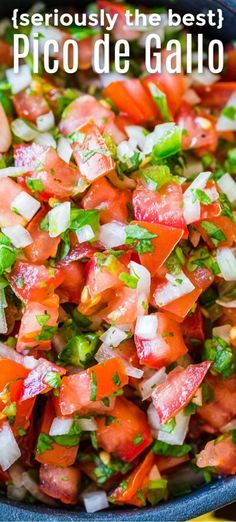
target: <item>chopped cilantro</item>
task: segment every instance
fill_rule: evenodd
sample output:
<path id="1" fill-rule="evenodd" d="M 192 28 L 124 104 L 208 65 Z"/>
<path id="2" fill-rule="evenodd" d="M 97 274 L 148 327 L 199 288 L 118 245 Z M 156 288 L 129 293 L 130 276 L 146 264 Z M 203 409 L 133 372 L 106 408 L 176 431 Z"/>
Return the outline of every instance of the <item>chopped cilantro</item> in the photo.
<path id="1" fill-rule="evenodd" d="M 122 272 L 119 276 L 119 280 L 121 281 L 127 286 L 133 289 L 137 288 L 137 286 L 139 279 L 138 277 L 131 275 L 125 272 Z"/>
<path id="2" fill-rule="evenodd" d="M 133 444 L 135 445 L 139 445 L 143 442 L 143 438 L 142 434 L 138 434 L 133 440 Z"/>
<path id="3" fill-rule="evenodd" d="M 235 353 L 231 346 L 229 346 L 225 340 L 220 337 L 214 336 L 212 337 L 214 338 L 206 340 L 204 347 L 203 357 L 204 359 L 213 361 L 212 367 L 216 372 L 221 374 L 223 378 L 225 378 L 231 375 L 235 372 L 236 368 L 236 360 Z"/>
<path id="4" fill-rule="evenodd" d="M 185 455 L 191 450 L 191 446 L 187 444 L 179 445 L 171 445 L 167 443 L 157 440 L 156 439 L 152 447 L 152 451 L 153 453 L 166 456 L 181 457 Z"/>
<path id="5" fill-rule="evenodd" d="M 236 121 L 236 106 L 230 105 L 226 106 L 225 106 L 222 111 L 221 114 L 226 117 L 226 118 L 231 120 Z"/>
<path id="6" fill-rule="evenodd" d="M 61 378 L 59 373 L 55 371 L 51 371 L 47 373 L 44 378 L 44 382 L 50 386 L 51 388 L 58 389 L 61 385 Z"/>
<path id="7" fill-rule="evenodd" d="M 172 433 L 176 426 L 176 422 L 175 418 L 173 418 L 169 420 L 166 424 L 162 424 L 160 429 L 162 429 L 160 430 L 168 433 Z"/>
<path id="8" fill-rule="evenodd" d="M 48 450 L 52 450 L 53 438 L 47 434 L 45 433 L 40 433 L 38 438 L 37 445 L 37 451 L 36 449 L 37 454 L 41 454 Z"/>
<path id="9" fill-rule="evenodd" d="M 42 192 L 44 191 L 44 187 L 42 181 L 39 179 L 34 179 L 27 177 L 26 178 L 26 184 L 31 191 L 35 193 L 38 192 Z"/>
<path id="10" fill-rule="evenodd" d="M 91 387 L 90 400 L 92 401 L 96 401 L 97 391 L 97 384 L 96 375 L 94 371 L 91 371 Z"/>
<path id="11" fill-rule="evenodd" d="M 197 188 L 198 189 L 193 189 L 193 195 L 192 200 L 194 204 L 197 200 L 201 203 L 205 205 L 210 205 L 212 201 L 211 200 L 207 193 L 202 190 Z"/>
<path id="12" fill-rule="evenodd" d="M 121 381 L 118 373 L 117 371 L 112 377 L 112 380 L 117 387 L 121 385 Z"/>
<path id="13" fill-rule="evenodd" d="M 214 245 L 214 246 L 218 246 L 220 242 L 225 241 L 226 239 L 226 237 L 222 230 L 215 225 L 214 223 L 207 221 L 202 221 L 201 224 L 202 228 L 206 231 L 211 240 Z"/>
<path id="14" fill-rule="evenodd" d="M 57 329 L 57 327 L 55 326 L 50 326 L 44 325 L 41 332 L 35 336 L 35 340 L 37 341 L 46 340 L 51 340 L 55 334 Z"/>

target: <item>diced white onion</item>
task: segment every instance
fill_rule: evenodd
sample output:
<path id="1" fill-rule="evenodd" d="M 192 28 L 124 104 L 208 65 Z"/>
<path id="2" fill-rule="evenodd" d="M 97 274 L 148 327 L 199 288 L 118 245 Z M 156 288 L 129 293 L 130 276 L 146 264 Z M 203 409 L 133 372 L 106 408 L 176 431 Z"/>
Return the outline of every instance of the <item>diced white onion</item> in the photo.
<path id="1" fill-rule="evenodd" d="M 49 221 L 49 233 L 50 237 L 57 237 L 68 229 L 70 224 L 70 214 L 71 204 L 69 201 L 56 205 L 53 209 L 49 211 L 48 215 Z"/>
<path id="2" fill-rule="evenodd" d="M 136 141 L 126 140 L 121 142 L 120 142 L 117 147 L 117 156 L 120 161 L 124 163 L 126 163 L 128 159 L 130 159 L 134 154 L 136 149 L 135 142 Z"/>
<path id="3" fill-rule="evenodd" d="M 120 246 L 124 244 L 126 239 L 126 235 L 125 231 L 126 227 L 124 224 L 114 221 L 113 222 L 107 223 L 103 225 L 101 225 L 99 235 L 99 240 L 105 248 L 112 248 Z"/>
<path id="4" fill-rule="evenodd" d="M 49 111 L 48 113 L 41 115 L 36 118 L 36 122 L 37 128 L 39 132 L 46 132 L 54 128 L 55 124 L 55 120 L 54 115 L 52 111 Z"/>
<path id="5" fill-rule="evenodd" d="M 143 127 L 135 125 L 129 125 L 125 127 L 125 131 L 129 138 L 133 140 L 133 142 L 135 142 L 136 147 L 138 147 L 142 150 L 145 144 L 145 141 L 147 133 L 146 129 Z"/>
<path id="6" fill-rule="evenodd" d="M 113 72 L 111 73 L 103 73 L 99 76 L 101 84 L 104 88 L 114 82 L 121 81 L 123 82 L 126 78 L 125 75 L 118 74 L 118 73 Z"/>
<path id="7" fill-rule="evenodd" d="M 57 150 L 58 155 L 67 163 L 69 163 L 73 152 L 68 139 L 64 137 L 60 137 L 58 141 Z"/>
<path id="8" fill-rule="evenodd" d="M 221 114 L 218 120 L 216 125 L 216 129 L 218 132 L 231 131 L 236 131 L 236 120 L 234 119 L 229 118 L 222 114 Z M 235 90 L 230 97 L 225 107 L 232 107 L 236 108 L 236 90 Z"/>
<path id="9" fill-rule="evenodd" d="M 28 492 L 35 498 L 41 502 L 51 505 L 53 505 L 54 501 L 48 496 L 41 492 L 38 485 L 32 478 L 28 472 L 24 472 L 22 475 L 22 479 L 23 485 Z"/>
<path id="10" fill-rule="evenodd" d="M 24 217 L 29 222 L 38 211 L 40 207 L 40 202 L 26 192 L 22 190 L 16 197 L 13 201 L 12 200 L 11 207 L 12 209 L 16 209 L 20 215 Z"/>
<path id="11" fill-rule="evenodd" d="M 39 132 L 33 142 L 39 145 L 56 148 L 56 142 L 53 136 L 48 132 L 47 132 L 39 134 Z"/>
<path id="12" fill-rule="evenodd" d="M 17 248 L 24 248 L 31 244 L 33 242 L 31 237 L 29 233 L 23 226 L 19 225 L 16 225 L 12 226 L 2 227 L 2 231 L 11 241 L 13 245 Z"/>
<path id="13" fill-rule="evenodd" d="M 157 306 L 161 307 L 183 296 L 188 294 L 193 291 L 195 287 L 185 274 L 181 271 L 178 275 L 174 276 L 171 274 L 166 274 L 167 283 L 162 287 L 158 291 L 158 289 L 154 292 L 154 296 Z"/>
<path id="14" fill-rule="evenodd" d="M 198 95 L 193 89 L 189 88 L 184 94 L 182 98 L 182 100 L 186 101 L 188 103 L 193 106 L 200 103 L 201 102 L 201 98 Z"/>
<path id="15" fill-rule="evenodd" d="M 28 142 L 33 140 L 37 137 L 38 133 L 37 129 L 31 128 L 33 127 L 23 120 L 24 119 L 18 118 L 12 122 L 11 126 L 13 134 L 19 138 L 23 140 Z"/>
<path id="16" fill-rule="evenodd" d="M 106 361 L 107 360 L 118 357 L 120 358 L 125 368 L 126 374 L 131 377 L 138 378 L 136 379 L 142 378 L 143 374 L 143 371 L 130 365 L 122 356 L 120 352 L 118 352 L 114 349 L 112 349 L 104 343 L 103 343 L 98 350 L 95 356 L 95 358 L 97 362 L 102 363 Z"/>
<path id="17" fill-rule="evenodd" d="M 0 465 L 3 471 L 6 471 L 14 462 L 20 458 L 21 454 L 20 450 L 12 431 L 8 423 L 4 422 L 0 429 Z"/>
<path id="18" fill-rule="evenodd" d="M 156 126 L 153 132 L 149 133 L 145 138 L 145 143 L 143 149 L 143 151 L 145 155 L 151 154 L 153 147 L 156 143 L 158 141 L 162 138 L 167 135 L 171 135 L 175 130 L 176 124 L 171 122 L 172 123 L 164 123 Z"/>
<path id="19" fill-rule="evenodd" d="M 236 419 L 233 419 L 233 420 L 229 422 L 220 428 L 220 431 L 223 433 L 233 430 L 236 430 Z"/>
<path id="20" fill-rule="evenodd" d="M 157 336 L 158 323 L 158 319 L 156 315 L 155 314 L 151 314 L 151 315 L 142 316 L 138 317 L 137 318 L 135 329 L 135 335 L 140 338 L 143 339 L 149 339 L 151 340 L 156 338 Z"/>
<path id="21" fill-rule="evenodd" d="M 69 418 L 55 417 L 52 422 L 49 433 L 50 436 L 55 436 L 68 434 L 69 431 L 72 426 L 73 422 L 73 418 Z"/>
<path id="22" fill-rule="evenodd" d="M 28 368 L 33 368 L 39 362 L 32 356 L 24 356 L 15 351 L 13 348 L 9 347 L 3 343 L 0 342 L 0 358 L 3 359 L 7 359 L 12 360 Z M 28 365 L 31 364 L 30 366 Z"/>
<path id="23" fill-rule="evenodd" d="M 213 336 L 219 337 L 226 341 L 228 344 L 230 341 L 230 335 L 231 325 L 229 324 L 225 324 L 227 325 L 224 325 L 216 327 L 213 328 L 212 331 Z"/>
<path id="24" fill-rule="evenodd" d="M 15 167 L 15 166 L 13 167 L 8 167 L 1 169 L 0 170 L 0 179 L 6 177 L 15 177 L 20 176 L 30 171 L 31 170 L 29 166 L 19 167 Z"/>
<path id="25" fill-rule="evenodd" d="M 0 306 L 0 334 L 6 334 L 8 330 L 8 328 L 5 313 L 4 308 Z"/>
<path id="26" fill-rule="evenodd" d="M 101 341 L 108 345 L 112 347 L 116 347 L 123 341 L 127 338 L 127 334 L 123 331 L 116 327 L 111 326 L 105 333 L 100 336 Z"/>
<path id="27" fill-rule="evenodd" d="M 9 484 L 7 487 L 7 498 L 11 500 L 21 501 L 24 499 L 27 492 L 27 490 L 23 487 L 17 487 L 13 485 Z"/>
<path id="28" fill-rule="evenodd" d="M 218 304 L 223 307 L 228 308 L 236 308 L 236 300 L 226 301 L 225 301 L 221 299 L 217 299 L 216 302 Z"/>
<path id="29" fill-rule="evenodd" d="M 193 70 L 191 74 L 189 75 L 191 78 L 193 82 L 193 84 L 207 86 L 205 85 L 210 85 L 216 82 L 220 79 L 219 75 L 211 73 L 209 69 L 206 67 L 203 68 L 203 73 L 199 73 L 197 69 Z"/>
<path id="30" fill-rule="evenodd" d="M 107 495 L 105 491 L 98 490 L 100 491 L 98 491 L 82 493 L 81 497 L 83 501 L 87 513 L 93 513 L 99 511 L 103 509 L 109 508 L 109 505 Z"/>
<path id="31" fill-rule="evenodd" d="M 141 396 L 142 396 L 142 400 L 145 400 L 149 398 L 157 385 L 158 385 L 165 381 L 166 377 L 166 375 L 165 368 L 161 368 L 160 370 L 154 372 L 152 376 L 147 379 L 145 379 L 139 384 L 139 388 Z"/>
<path id="32" fill-rule="evenodd" d="M 76 235 L 78 239 L 78 242 L 81 243 L 88 241 L 89 241 L 95 238 L 95 235 L 93 230 L 91 226 L 87 224 L 77 230 L 76 231 Z"/>
<path id="33" fill-rule="evenodd" d="M 224 194 L 226 194 L 226 195 L 231 203 L 234 203 L 236 200 L 236 183 L 233 178 L 229 173 L 225 173 L 217 182 L 218 185 Z"/>
<path id="34" fill-rule="evenodd" d="M 184 194 L 183 199 L 183 210 L 184 218 L 187 224 L 189 224 L 199 220 L 200 219 L 200 215 L 201 209 L 200 202 L 197 198 L 194 202 L 194 191 L 197 189 L 201 189 L 201 190 L 205 188 L 206 184 L 212 173 L 210 172 L 201 172 L 195 179 L 187 189 Z"/>
<path id="35" fill-rule="evenodd" d="M 95 420 L 91 418 L 82 418 L 77 420 L 77 423 L 79 427 L 82 431 L 92 432 L 97 430 L 97 424 Z"/>
<path id="36" fill-rule="evenodd" d="M 176 424 L 172 432 L 169 433 L 165 431 L 162 431 L 162 425 L 160 428 L 158 432 L 158 440 L 173 445 L 181 445 L 183 444 L 187 434 L 190 419 L 190 415 L 184 415 L 183 411 L 180 411 L 175 417 Z"/>
<path id="37" fill-rule="evenodd" d="M 153 435 L 157 437 L 158 433 L 158 429 L 159 430 L 161 425 L 159 417 L 155 408 L 154 407 L 153 403 L 151 403 L 148 408 L 147 411 L 147 416 L 149 425 L 151 429 Z"/>
<path id="38" fill-rule="evenodd" d="M 236 259 L 232 249 L 226 247 L 224 248 L 218 248 L 217 251 L 216 256 L 216 260 L 220 268 L 222 277 L 227 281 L 236 281 Z"/>
<path id="39" fill-rule="evenodd" d="M 26 64 L 19 66 L 19 72 L 15 73 L 13 68 L 8 69 L 6 70 L 6 74 L 7 80 L 11 87 L 12 93 L 15 94 L 19 93 L 21 91 L 30 85 L 32 78 L 31 72 L 29 66 Z"/>

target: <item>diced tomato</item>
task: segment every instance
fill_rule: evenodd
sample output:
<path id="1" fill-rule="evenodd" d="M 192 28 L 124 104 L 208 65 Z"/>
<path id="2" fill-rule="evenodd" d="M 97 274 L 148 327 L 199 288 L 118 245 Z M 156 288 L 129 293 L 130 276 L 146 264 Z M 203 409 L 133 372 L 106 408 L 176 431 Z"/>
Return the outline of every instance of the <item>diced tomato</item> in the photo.
<path id="1" fill-rule="evenodd" d="M 36 94 L 32 93 L 31 88 L 26 90 L 22 91 L 13 97 L 13 101 L 17 115 L 21 118 L 25 119 L 35 124 L 37 117 L 45 114 L 49 112 L 49 107 L 47 103 L 43 97 Z"/>
<path id="2" fill-rule="evenodd" d="M 216 468 L 217 472 L 224 475 L 234 475 L 236 472 L 236 457 L 235 444 L 232 439 L 232 434 L 227 434 L 222 438 L 217 439 L 209 441 L 206 445 L 204 449 L 197 455 L 197 466 L 201 468 L 210 467 Z"/>
<path id="3" fill-rule="evenodd" d="M 106 123 L 103 129 L 103 134 L 106 134 L 111 136 L 116 144 L 118 145 L 121 142 L 126 139 L 126 134 L 123 132 L 122 131 L 114 121 L 110 121 Z"/>
<path id="4" fill-rule="evenodd" d="M 138 311 L 137 310 L 137 290 L 124 286 L 120 287 L 112 295 L 112 299 L 110 299 L 107 307 L 101 311 L 99 315 L 108 323 L 117 325 L 122 324 L 132 324 L 136 320 Z"/>
<path id="5" fill-rule="evenodd" d="M 209 221 L 222 231 L 226 239 L 219 242 L 217 246 L 232 246 L 235 241 L 236 237 L 236 227 L 234 223 L 226 216 L 220 215 L 221 216 L 211 218 Z M 210 248 L 216 248 L 206 231 L 201 225 L 201 222 L 194 225 L 201 234 L 204 240 Z"/>
<path id="6" fill-rule="evenodd" d="M 79 128 L 79 133 L 85 136 L 82 143 L 74 142 L 72 146 L 74 158 L 79 167 L 81 175 L 85 177 L 90 182 L 92 182 L 98 178 L 102 177 L 113 171 L 115 167 L 114 162 L 98 127 L 94 124 L 90 122 Z"/>
<path id="7" fill-rule="evenodd" d="M 118 109 L 136 122 L 140 124 L 145 122 L 154 121 L 157 115 L 157 109 L 150 95 L 147 93 L 140 80 L 134 78 L 123 81 L 125 82 L 119 81 L 110 83 L 104 90 L 104 95 L 113 102 Z"/>
<path id="8" fill-rule="evenodd" d="M 83 408 L 80 411 L 80 415 L 109 415 L 109 414 L 113 409 L 115 405 L 116 399 L 115 397 L 109 397 L 109 401 L 105 405 L 102 400 L 100 401 L 93 401 L 88 404 Z M 62 416 L 62 414 L 60 406 L 59 398 L 55 397 L 53 397 L 53 402 L 57 416 Z"/>
<path id="9" fill-rule="evenodd" d="M 176 320 L 182 322 L 193 306 L 201 294 L 206 288 L 212 284 L 214 277 L 209 270 L 201 267 L 199 267 L 193 272 L 189 273 L 185 270 L 187 276 L 196 288 L 189 293 L 169 303 L 160 309 L 172 314 L 170 315 Z M 155 307 L 156 305 L 156 300 L 158 296 L 160 290 L 162 286 L 166 285 L 166 280 L 153 281 L 153 288 L 154 290 L 152 302 Z"/>
<path id="10" fill-rule="evenodd" d="M 139 35 L 139 30 L 134 27 L 128 27 L 126 24 L 126 20 L 125 16 L 126 8 L 123 4 L 119 3 L 119 4 L 109 1 L 105 0 L 98 0 L 97 4 L 99 9 L 103 9 L 112 16 L 118 15 L 116 23 L 113 29 L 113 35 L 116 40 L 123 39 L 130 41 L 137 39 Z"/>
<path id="11" fill-rule="evenodd" d="M 31 301 L 27 303 L 24 312 L 21 322 L 17 342 L 16 348 L 18 352 L 22 352 L 26 349 L 36 348 L 42 350 L 49 350 L 51 347 L 51 340 L 53 336 L 53 331 L 57 324 L 59 309 L 59 297 L 54 294 L 40 303 Z"/>
<path id="12" fill-rule="evenodd" d="M 151 223 L 143 221 L 133 221 L 129 224 L 134 225 L 136 224 L 146 229 L 157 237 L 151 240 L 151 242 L 154 250 L 150 253 L 144 253 L 139 255 L 142 266 L 143 264 L 150 272 L 153 276 L 159 268 L 165 261 L 170 254 L 183 236 L 183 229 L 173 228 L 175 227 L 169 227 L 161 224 Z"/>
<path id="13" fill-rule="evenodd" d="M 160 472 L 165 474 L 172 471 L 174 469 L 180 465 L 188 461 L 189 460 L 189 456 L 187 454 L 182 457 L 170 457 L 166 456 L 156 455 L 155 460 L 155 462 Z"/>
<path id="14" fill-rule="evenodd" d="M 19 446 L 21 453 L 21 461 L 23 465 L 27 468 L 31 468 L 33 465 L 34 460 L 35 456 L 34 453 L 36 441 L 36 435 L 35 426 L 31 415 L 31 419 L 29 427 L 27 430 L 25 435 L 22 435 L 21 431 L 20 430 L 21 435 L 18 437 L 17 442 Z M 24 406 L 25 405 L 27 401 L 23 401 L 22 406 Z M 31 401 L 35 402 L 35 398 L 31 399 L 28 400 Z M 18 430 L 18 434 L 19 436 L 19 432 Z"/>
<path id="15" fill-rule="evenodd" d="M 202 364 L 190 365 L 183 369 L 177 367 L 169 373 L 165 382 L 156 387 L 152 394 L 153 403 L 160 419 L 161 423 L 166 423 L 169 419 L 173 417 L 188 404 L 196 392 L 204 378 L 211 364 L 211 361 L 204 361 Z"/>
<path id="16" fill-rule="evenodd" d="M 153 465 L 154 461 L 154 456 L 151 452 L 146 455 L 144 460 L 134 469 L 128 477 L 126 486 L 124 489 L 121 485 L 116 488 L 111 494 L 112 501 L 118 504 L 129 504 L 134 505 L 142 508 L 143 504 L 139 497 L 138 493 L 143 493 L 147 489 L 148 481 L 149 474 Z"/>
<path id="17" fill-rule="evenodd" d="M 169 183 L 163 186 L 158 192 L 150 190 L 140 181 L 133 193 L 133 198 L 132 203 L 133 203 L 135 219 L 139 221 L 147 221 L 153 223 L 157 223 L 184 229 L 186 228 L 186 226 L 183 215 L 183 200 L 182 189 L 180 185 L 176 183 Z"/>
<path id="18" fill-rule="evenodd" d="M 0 39 L 0 64 L 4 66 L 11 67 L 13 59 L 13 51 L 12 47 L 5 41 L 6 40 Z"/>
<path id="19" fill-rule="evenodd" d="M 80 176 L 79 170 L 73 164 L 69 165 L 59 157 L 55 149 L 51 147 L 42 146 L 34 143 L 30 145 L 23 144 L 15 146 L 14 151 L 15 165 L 29 168 L 29 176 L 25 176 L 33 180 L 35 179 L 41 182 L 42 190 L 37 190 L 38 197 L 46 200 L 51 197 L 55 197 L 61 199 L 71 196 L 76 189 L 76 186 Z M 25 178 L 23 177 L 18 181 L 25 183 Z"/>
<path id="20" fill-rule="evenodd" d="M 86 242 L 85 242 L 81 244 L 78 243 L 74 246 L 72 248 L 68 254 L 64 257 L 63 262 L 63 266 L 64 266 L 71 263 L 71 262 L 76 261 L 83 260 L 87 258 L 91 258 L 96 252 L 100 250 L 100 249 L 94 242 L 93 244 Z"/>
<path id="21" fill-rule="evenodd" d="M 97 101 L 95 97 L 88 95 L 83 95 L 75 100 L 66 108 L 59 126 L 59 129 L 62 134 L 67 135 L 72 133 L 77 130 L 80 126 L 84 125 L 91 120 L 97 125 L 102 133 L 107 122 L 113 121 L 115 117 L 113 112 L 108 108 L 103 105 Z"/>
<path id="22" fill-rule="evenodd" d="M 124 265 L 120 261 L 120 260 L 114 257 L 107 256 L 107 260 L 101 265 L 99 254 L 97 256 L 96 253 L 86 266 L 87 277 L 86 280 L 86 286 L 89 292 L 89 300 L 92 298 L 97 297 L 101 298 L 101 295 L 107 290 L 113 289 L 121 285 L 119 278 L 120 273 L 124 271 L 125 269 Z M 83 298 L 81 302 L 85 302 Z"/>
<path id="23" fill-rule="evenodd" d="M 82 207 L 85 209 L 96 209 L 100 210 L 100 220 L 102 224 L 112 221 L 116 221 L 124 223 L 127 223 L 129 213 L 127 206 L 131 199 L 130 191 L 117 189 L 105 178 L 101 178 L 93 183 L 81 201 Z"/>
<path id="24" fill-rule="evenodd" d="M 0 145 L 0 154 L 7 152 L 11 145 L 12 141 L 12 137 L 11 130 L 8 118 L 6 113 L 1 103 L 0 104 L 0 116 L 1 124 Z"/>
<path id="25" fill-rule="evenodd" d="M 179 110 L 177 117 L 177 124 L 184 129 L 183 139 L 182 144 L 184 149 L 204 149 L 204 151 L 209 151 L 214 152 L 217 146 L 217 134 L 215 125 L 215 121 L 207 114 L 204 113 L 196 114 L 191 106 L 185 102 L 183 102 Z"/>
<path id="26" fill-rule="evenodd" d="M 76 261 L 63 265 L 63 262 L 58 264 L 57 267 L 59 271 L 63 278 L 63 282 L 58 289 L 57 292 L 60 298 L 60 302 L 71 302 L 78 303 L 80 299 L 81 293 L 82 288 L 84 280 L 84 268 L 83 264 Z"/>
<path id="27" fill-rule="evenodd" d="M 52 268 L 48 268 L 43 265 L 37 265 L 23 261 L 16 261 L 12 270 L 8 277 L 11 286 L 16 295 L 25 303 L 32 301 L 36 301 L 40 302 L 47 298 L 62 282 L 64 278 L 63 274 L 60 270 Z"/>
<path id="28" fill-rule="evenodd" d="M 57 466 L 42 465 L 40 468 L 40 490 L 47 495 L 59 500 L 65 504 L 76 504 L 78 501 L 79 488 L 80 476 L 80 472 L 78 467 L 72 467 L 62 468 Z"/>
<path id="29" fill-rule="evenodd" d="M 194 339 L 202 343 L 205 337 L 203 315 L 202 315 L 200 306 L 197 306 L 195 311 L 186 317 L 181 325 L 181 330 L 185 341 L 188 346 L 193 346 Z"/>
<path id="30" fill-rule="evenodd" d="M 168 107 L 171 113 L 175 114 L 181 104 L 182 98 L 186 90 L 186 84 L 185 79 L 183 74 L 171 74 L 165 71 L 160 74 L 157 73 L 146 75 L 142 81 L 145 86 L 149 89 L 149 84 L 152 83 L 158 87 L 162 91 L 166 94 Z"/>
<path id="31" fill-rule="evenodd" d="M 152 443 L 152 437 L 145 413 L 134 404 L 123 397 L 117 398 L 114 409 L 111 411 L 111 415 L 115 419 L 107 425 L 105 416 L 97 419 L 97 441 L 99 446 L 109 453 L 113 453 L 122 460 L 129 462 L 133 460 Z"/>
<path id="32" fill-rule="evenodd" d="M 54 257 L 56 254 L 58 246 L 60 242 L 60 237 L 52 238 L 50 237 L 48 232 L 40 229 L 40 224 L 42 220 L 46 215 L 46 211 L 42 208 L 32 219 L 27 227 L 27 229 L 33 241 L 31 245 L 30 245 L 24 249 L 24 253 L 29 261 L 33 263 L 43 263 L 50 257 Z"/>
<path id="33" fill-rule="evenodd" d="M 1 202 L 0 211 L 0 227 L 19 225 L 25 225 L 27 220 L 18 214 L 11 209 L 13 203 L 15 199 L 22 191 L 21 186 L 11 179 L 7 177 L 0 179 L 0 198 Z"/>
<path id="34" fill-rule="evenodd" d="M 42 452 L 38 449 L 36 453 L 36 460 L 42 464 L 47 464 L 51 466 L 59 466 L 62 468 L 73 465 L 76 459 L 77 454 L 78 450 L 78 444 L 69 447 L 59 444 L 52 440 L 50 447 L 50 449 L 46 449 Z M 39 433 L 49 435 L 50 428 L 54 418 L 55 418 L 55 414 L 52 402 L 49 398 L 44 410 L 42 422 Z"/>
<path id="35" fill-rule="evenodd" d="M 19 393 L 19 398 L 20 402 L 24 401 L 28 399 L 36 396 L 41 393 L 45 393 L 50 390 L 54 387 L 48 383 L 49 377 L 53 377 L 53 374 L 59 374 L 60 376 L 65 374 L 67 370 L 43 358 L 40 358 L 36 366 L 30 371 L 28 375 L 24 380 L 21 385 Z"/>
<path id="36" fill-rule="evenodd" d="M 197 92 L 201 98 L 201 106 L 212 109 L 215 108 L 220 109 L 224 107 L 227 103 L 231 95 L 235 92 L 236 88 L 236 80 L 231 82 L 218 82 L 211 85 L 204 86 L 200 86 L 196 87 Z"/>
<path id="37" fill-rule="evenodd" d="M 31 398 L 25 401 L 24 404 L 18 402 L 19 391 L 21 387 L 23 379 L 27 378 L 29 372 L 30 371 L 23 366 L 9 359 L 0 359 L 1 370 L 0 377 L 0 391 L 1 395 L 0 404 L 0 409 L 2 410 L 10 403 L 16 402 L 16 415 L 12 427 L 14 433 L 17 437 L 19 428 L 27 429 L 29 425 L 29 421 L 34 405 L 35 399 Z"/>
<path id="38" fill-rule="evenodd" d="M 125 369 L 120 359 L 116 358 L 108 360 L 101 364 L 98 364 L 88 369 L 77 374 L 71 375 L 62 379 L 62 384 L 60 390 L 59 402 L 61 411 L 64 416 L 80 410 L 88 406 L 94 401 L 98 401 L 110 395 L 128 383 L 128 378 L 125 372 Z"/>
<path id="39" fill-rule="evenodd" d="M 158 329 L 156 338 L 151 340 L 146 339 L 142 339 L 135 335 L 135 342 L 140 363 L 158 369 L 164 366 L 167 366 L 175 361 L 186 353 L 187 349 L 184 343 L 180 327 L 177 323 L 169 318 L 167 314 L 163 313 L 157 313 Z"/>
<path id="40" fill-rule="evenodd" d="M 223 380 L 222 380 L 220 376 L 216 376 L 208 375 L 205 382 L 208 384 L 212 397 L 210 401 L 205 403 L 199 408 L 197 413 L 199 417 L 212 426 L 217 431 L 236 417 L 236 379 L 235 375 Z"/>

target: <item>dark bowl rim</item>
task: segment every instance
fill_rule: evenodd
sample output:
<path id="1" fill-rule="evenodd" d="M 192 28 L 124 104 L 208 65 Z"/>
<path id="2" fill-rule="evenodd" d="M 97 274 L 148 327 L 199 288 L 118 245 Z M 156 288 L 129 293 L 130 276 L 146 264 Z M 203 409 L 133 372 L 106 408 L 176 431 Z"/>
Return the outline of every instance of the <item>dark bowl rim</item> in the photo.
<path id="1" fill-rule="evenodd" d="M 120 522 L 127 517 L 133 522 L 145 521 L 150 522 L 186 521 L 226 505 L 236 500 L 236 476 L 223 478 L 204 486 L 191 493 L 159 505 L 153 508 L 146 508 L 142 509 L 132 508 L 111 509 L 90 514 L 75 508 L 71 509 L 52 508 L 45 505 L 28 505 L 21 502 L 11 501 L 5 498 L 0 498 L 0 520 L 22 521 L 33 522 L 41 521 L 47 518 L 47 522 L 56 522 L 62 520 L 66 522 L 81 521 L 101 521 L 103 520 Z"/>

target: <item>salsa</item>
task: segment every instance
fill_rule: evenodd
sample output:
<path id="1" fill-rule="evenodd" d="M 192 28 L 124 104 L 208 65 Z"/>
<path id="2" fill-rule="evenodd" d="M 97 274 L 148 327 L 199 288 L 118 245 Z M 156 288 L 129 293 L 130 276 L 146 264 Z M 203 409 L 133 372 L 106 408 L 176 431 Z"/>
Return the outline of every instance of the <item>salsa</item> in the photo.
<path id="1" fill-rule="evenodd" d="M 40 41 L 42 56 L 46 39 L 56 30 L 59 46 L 72 37 L 83 58 L 76 73 L 68 76 L 62 68 L 55 74 L 46 74 L 40 62 L 38 74 L 32 73 L 32 54 L 22 60 L 18 74 L 13 71 L 12 28 L 4 21 L 0 39 L 0 447 L 0 487 L 10 499 L 59 505 L 82 505 L 90 513 L 114 505 L 153 506 L 172 497 L 191 492 L 202 484 L 236 473 L 236 180 L 236 50 L 232 43 L 225 50 L 225 67 L 221 75 L 214 75 L 205 67 L 203 73 L 186 73 L 184 58 L 181 73 L 146 73 L 142 50 L 151 28 L 136 27 L 135 31 L 123 26 L 126 5 L 100 0 L 92 8 L 99 15 L 100 9 L 118 17 L 111 34 L 114 42 L 123 37 L 132 44 L 132 58 L 127 75 L 118 75 L 111 57 L 113 72 L 97 75 L 92 68 L 93 47 L 99 31 L 92 28 L 46 28 Z M 170 34 L 165 23 L 157 31 L 162 40 L 161 60 L 166 61 L 166 47 Z M 176 27 L 175 38 L 183 43 L 184 29 Z M 33 37 L 34 28 L 28 23 L 25 34 Z"/>

